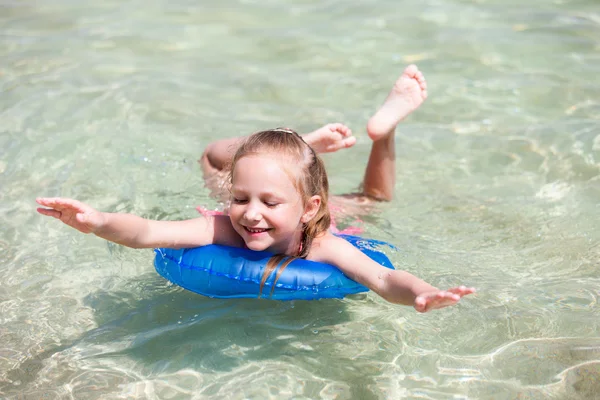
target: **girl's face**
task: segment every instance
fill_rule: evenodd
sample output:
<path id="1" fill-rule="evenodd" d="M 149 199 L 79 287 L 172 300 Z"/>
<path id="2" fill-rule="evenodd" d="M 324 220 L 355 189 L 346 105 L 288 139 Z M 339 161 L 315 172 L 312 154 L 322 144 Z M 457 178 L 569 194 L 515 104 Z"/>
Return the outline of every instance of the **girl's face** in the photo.
<path id="1" fill-rule="evenodd" d="M 297 255 L 301 240 L 303 220 L 307 217 L 300 193 L 295 188 L 290 176 L 283 167 L 284 161 L 268 155 L 259 154 L 242 157 L 238 160 L 233 171 L 231 193 L 231 202 L 229 213 L 233 227 L 242 238 L 249 249 L 257 251 L 265 250 L 276 254 Z M 292 171 L 293 165 L 286 165 L 288 171 Z"/>

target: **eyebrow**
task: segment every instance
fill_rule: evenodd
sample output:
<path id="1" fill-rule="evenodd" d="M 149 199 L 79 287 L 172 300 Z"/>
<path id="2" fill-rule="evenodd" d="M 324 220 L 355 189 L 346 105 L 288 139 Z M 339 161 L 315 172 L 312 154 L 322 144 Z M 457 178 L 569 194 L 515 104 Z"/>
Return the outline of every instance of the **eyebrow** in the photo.
<path id="1" fill-rule="evenodd" d="M 285 197 L 284 196 L 278 193 L 270 191 L 264 191 L 266 192 L 261 192 L 259 193 L 259 197 L 272 197 L 281 199 Z M 231 187 L 231 192 L 240 192 L 240 194 L 245 194 L 248 192 L 242 189 L 238 188 L 234 186 Z"/>

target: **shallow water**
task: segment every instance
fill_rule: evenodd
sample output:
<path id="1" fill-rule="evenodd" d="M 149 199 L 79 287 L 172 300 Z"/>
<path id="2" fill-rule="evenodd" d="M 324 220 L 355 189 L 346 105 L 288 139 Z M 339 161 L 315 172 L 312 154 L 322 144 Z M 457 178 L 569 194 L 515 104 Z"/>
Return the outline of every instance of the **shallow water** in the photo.
<path id="1" fill-rule="evenodd" d="M 344 2 L 338 1 L 132 1 L 93 2 L 45 1 L 0 1 L 0 343 L 0 395 L 5 398 L 257 398 L 383 399 L 388 398 L 600 399 L 599 275 L 600 243 L 600 10 L 596 1 L 469 1 L 453 0 Z M 416 62 L 428 78 L 430 97 L 424 106 L 405 121 L 397 133 L 398 173 L 397 199 L 363 221 L 367 236 L 391 242 L 403 250 L 390 256 L 396 265 L 443 287 L 462 283 L 477 286 L 479 293 L 453 308 L 421 316 L 408 307 L 392 306 L 371 293 L 342 300 L 283 302 L 207 299 L 165 283 L 153 270 L 151 250 L 129 250 L 73 231 L 35 213 L 35 196 L 72 196 L 107 211 L 124 211 L 162 220 L 196 216 L 195 205 L 218 206 L 205 189 L 195 160 L 209 141 L 275 126 L 289 126 L 306 132 L 328 122 L 346 122 L 360 139 L 354 149 L 326 156 L 333 189 L 339 194 L 357 187 L 370 146 L 363 127 L 405 64 Z"/>

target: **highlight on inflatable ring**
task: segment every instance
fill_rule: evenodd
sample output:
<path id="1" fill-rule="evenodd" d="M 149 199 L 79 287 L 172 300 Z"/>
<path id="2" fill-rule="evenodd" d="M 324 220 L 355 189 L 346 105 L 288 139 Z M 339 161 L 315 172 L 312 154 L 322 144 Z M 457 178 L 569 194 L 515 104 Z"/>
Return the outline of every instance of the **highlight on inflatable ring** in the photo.
<path id="1" fill-rule="evenodd" d="M 341 298 L 347 295 L 368 291 L 368 288 L 348 278 L 338 269 L 332 265 L 301 259 L 294 260 L 285 269 L 274 284 L 280 265 L 269 275 L 260 294 L 260 284 L 267 262 L 274 254 L 267 252 L 259 252 L 241 248 L 216 245 L 209 245 L 201 247 L 186 249 L 155 249 L 156 256 L 154 262 L 156 270 L 162 277 L 183 288 L 208 297 L 217 298 L 267 298 L 277 300 L 310 300 L 326 298 Z M 372 259 L 387 268 L 394 269 L 390 260 L 380 249 L 385 246 L 395 249 L 395 247 L 385 242 L 348 235 L 339 235 Z"/>

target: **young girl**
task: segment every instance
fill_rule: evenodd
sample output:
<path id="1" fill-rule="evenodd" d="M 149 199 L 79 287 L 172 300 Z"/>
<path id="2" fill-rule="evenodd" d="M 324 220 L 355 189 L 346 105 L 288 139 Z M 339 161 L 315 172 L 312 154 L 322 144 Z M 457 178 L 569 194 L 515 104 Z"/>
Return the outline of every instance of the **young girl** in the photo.
<path id="1" fill-rule="evenodd" d="M 281 128 L 259 132 L 244 139 L 221 140 L 210 145 L 200 161 L 208 179 L 228 171 L 230 203 L 227 215 L 204 216 L 186 221 L 152 221 L 132 215 L 100 212 L 76 200 L 57 198 L 38 198 L 37 202 L 45 208 L 38 208 L 39 213 L 59 219 L 64 223 L 84 233 L 92 233 L 107 240 L 133 248 L 184 248 L 216 244 L 239 247 L 302 258 L 334 265 L 352 279 L 366 286 L 390 302 L 414 306 L 417 311 L 422 312 L 455 304 L 464 296 L 473 293 L 475 289 L 462 286 L 442 291 L 404 271 L 387 269 L 372 260 L 346 241 L 329 232 L 330 222 L 328 182 L 323 162 L 317 155 L 315 149 L 325 152 L 352 146 L 355 142 L 350 131 L 342 124 L 331 124 L 305 136 L 305 140 L 292 130 Z M 363 182 L 362 193 L 343 197 L 358 204 L 377 200 L 390 200 L 393 193 L 395 174 L 394 131 L 399 122 L 422 103 L 427 96 L 425 79 L 415 66 L 411 64 L 400 76 L 383 105 L 369 121 L 367 131 L 373 143 Z"/>

